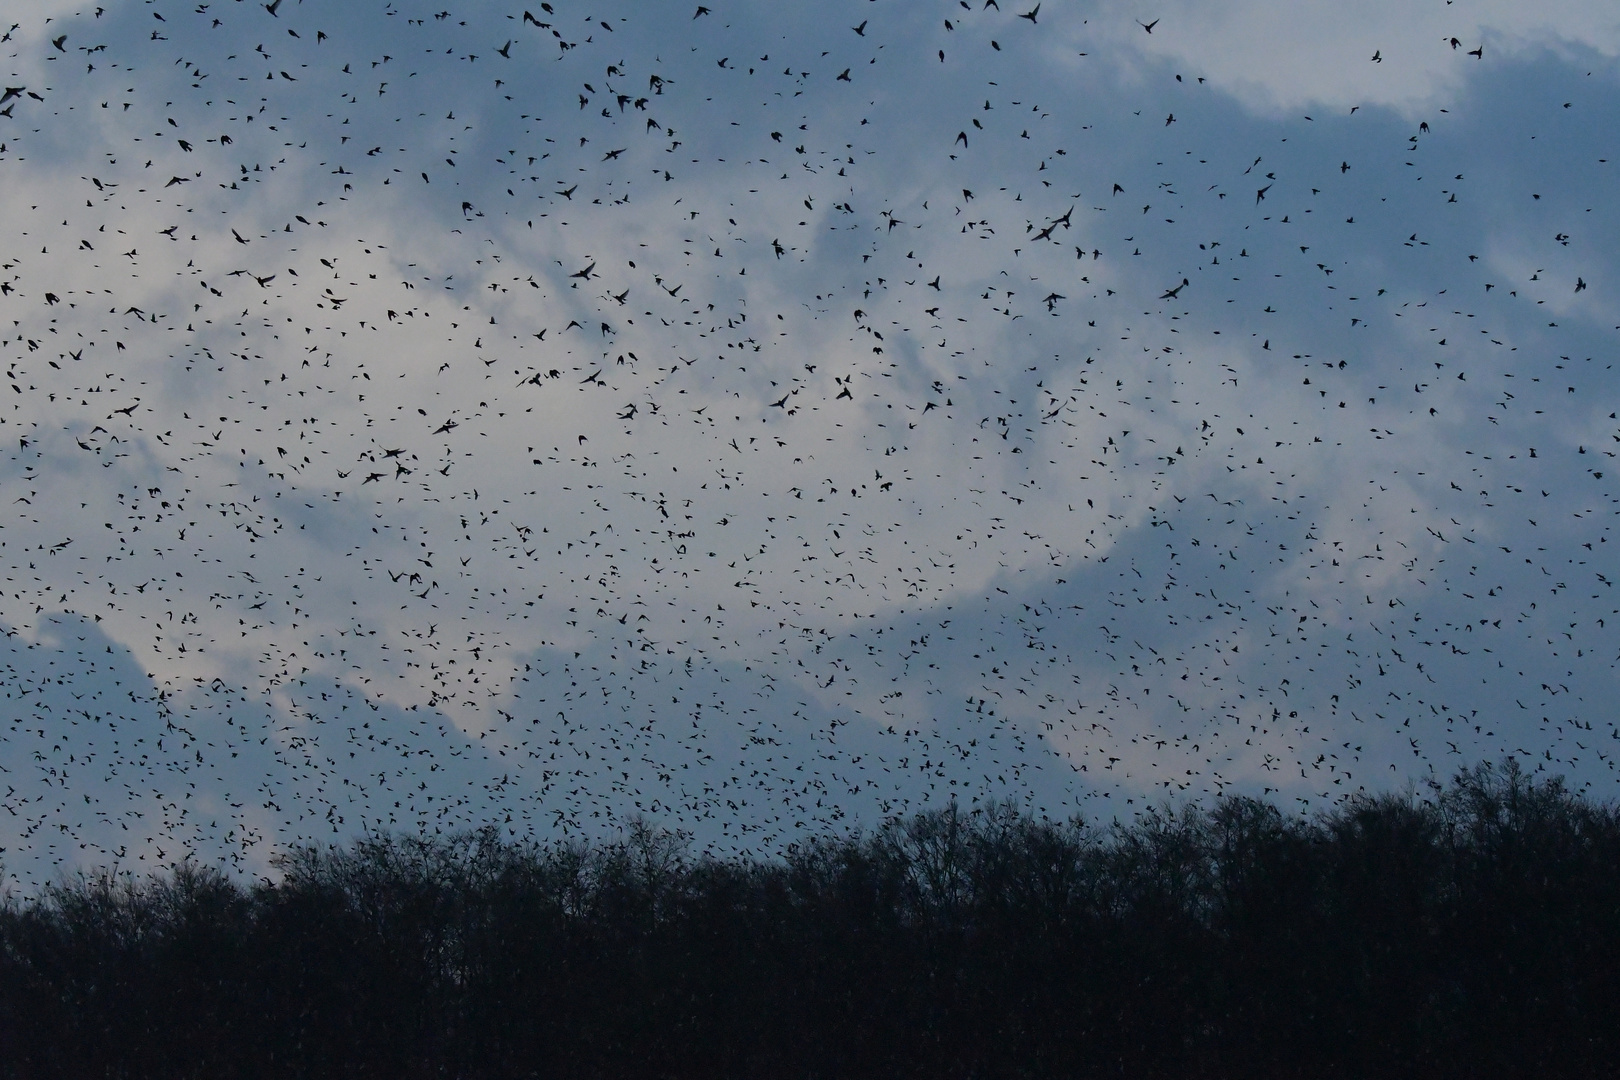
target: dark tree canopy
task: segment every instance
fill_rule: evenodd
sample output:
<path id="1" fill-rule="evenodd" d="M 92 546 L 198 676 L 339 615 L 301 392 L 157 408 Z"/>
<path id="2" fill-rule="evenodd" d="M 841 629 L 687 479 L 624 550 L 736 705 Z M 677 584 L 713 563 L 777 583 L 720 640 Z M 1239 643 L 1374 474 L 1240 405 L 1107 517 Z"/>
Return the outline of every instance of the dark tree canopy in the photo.
<path id="1" fill-rule="evenodd" d="M 612 846 L 552 848 L 504 843 L 493 830 L 446 840 L 384 836 L 339 849 L 302 849 L 284 861 L 281 881 L 250 887 L 194 866 L 154 880 L 78 880 L 0 910 L 0 1077 L 1122 1077 L 1449 1077 L 1611 1075 L 1620 1029 L 1620 814 L 1508 762 L 1469 770 L 1424 796 L 1363 798 L 1308 821 L 1251 798 L 1162 810 L 1125 827 L 1036 821 L 1008 809 L 920 815 L 863 835 L 814 843 L 775 863 L 693 858 L 681 837 L 644 826 Z"/>

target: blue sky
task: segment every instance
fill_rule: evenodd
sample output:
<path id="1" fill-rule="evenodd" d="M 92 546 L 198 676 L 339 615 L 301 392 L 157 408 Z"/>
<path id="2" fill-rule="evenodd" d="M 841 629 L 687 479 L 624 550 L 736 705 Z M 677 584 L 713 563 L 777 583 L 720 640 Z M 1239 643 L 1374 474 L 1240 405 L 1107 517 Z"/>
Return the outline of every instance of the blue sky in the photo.
<path id="1" fill-rule="evenodd" d="M 494 823 L 522 836 L 605 835 L 640 814 L 720 851 L 771 852 L 803 835 L 944 804 L 1011 798 L 1035 813 L 1108 818 L 1219 792 L 1267 793 L 1304 812 L 1512 752 L 1607 798 L 1614 788 L 1615 540 L 1614 208 L 1620 21 L 1602 4 L 1266 5 L 1063 3 L 892 3 L 537 6 L 283 3 L 34 5 L 4 43 L 2 328 L 10 399 L 1 416 L 0 614 L 11 716 L 0 733 L 0 859 L 23 887 L 81 867 L 151 868 L 187 854 L 258 874 L 291 842 Z"/>

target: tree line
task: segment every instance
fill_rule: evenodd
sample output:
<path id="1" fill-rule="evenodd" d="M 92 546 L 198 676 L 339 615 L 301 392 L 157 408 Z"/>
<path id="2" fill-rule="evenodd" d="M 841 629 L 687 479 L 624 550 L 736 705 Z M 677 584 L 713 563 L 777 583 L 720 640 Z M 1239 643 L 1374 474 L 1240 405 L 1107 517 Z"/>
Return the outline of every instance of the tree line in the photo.
<path id="1" fill-rule="evenodd" d="M 777 860 L 695 856 L 683 837 L 638 824 L 615 843 L 559 845 L 504 840 L 495 828 L 447 839 L 391 835 L 290 852 L 276 881 L 245 884 L 195 864 L 149 879 L 82 877 L 0 905 L 0 1076 L 145 1078 L 324 1077 L 790 1078 L 1612 1076 L 1620 1045 L 1620 812 L 1508 761 L 1462 771 L 1447 785 L 1416 793 L 1357 797 L 1310 819 L 1245 796 L 1155 811 L 1127 824 L 1040 821 L 1008 807 L 923 813 L 861 834 L 808 841 Z"/>

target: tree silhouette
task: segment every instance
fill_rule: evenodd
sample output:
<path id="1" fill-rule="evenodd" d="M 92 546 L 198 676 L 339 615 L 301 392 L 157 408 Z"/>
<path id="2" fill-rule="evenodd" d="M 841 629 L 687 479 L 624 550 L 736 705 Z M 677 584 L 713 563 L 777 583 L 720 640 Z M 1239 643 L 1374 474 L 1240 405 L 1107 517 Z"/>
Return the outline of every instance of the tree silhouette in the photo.
<path id="1" fill-rule="evenodd" d="M 1251 797 L 1159 809 L 1125 825 L 1033 820 L 1010 806 L 944 810 L 889 822 L 869 834 L 809 840 L 780 860 L 719 860 L 694 853 L 688 838 L 638 823 L 613 844 L 504 842 L 495 828 L 455 837 L 384 836 L 287 853 L 276 881 L 248 885 L 192 863 L 150 880 L 86 875 L 0 907 L 0 1077 L 104 1077 L 1208 1077 L 1609 1075 L 1620 1025 L 1620 813 L 1507 761 L 1461 771 L 1448 786 L 1356 799 L 1308 820 Z"/>

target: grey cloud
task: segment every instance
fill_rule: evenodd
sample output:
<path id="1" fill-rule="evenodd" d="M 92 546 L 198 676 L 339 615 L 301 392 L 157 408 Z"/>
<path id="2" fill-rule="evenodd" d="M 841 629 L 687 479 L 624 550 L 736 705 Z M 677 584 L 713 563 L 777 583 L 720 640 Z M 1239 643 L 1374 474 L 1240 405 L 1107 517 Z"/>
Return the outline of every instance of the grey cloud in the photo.
<path id="1" fill-rule="evenodd" d="M 1594 141 L 1620 96 L 1553 49 L 1458 59 L 1358 108 L 1280 118 L 1227 77 L 1138 52 L 1190 41 L 1170 11 L 1151 37 L 1123 16 L 1043 10 L 1040 34 L 1006 13 L 897 8 L 853 36 L 839 10 L 742 6 L 692 27 L 686 13 L 622 8 L 560 15 L 544 30 L 490 8 L 451 18 L 305 5 L 274 21 L 245 6 L 173 17 L 158 41 L 129 8 L 62 25 L 110 44 L 71 75 L 22 48 L 15 78 L 49 88 L 0 132 L 19 177 L 4 230 L 8 381 L 4 619 L 29 641 L 72 612 L 215 734 L 245 699 L 258 723 L 322 746 L 332 761 L 256 757 L 208 782 L 215 801 L 278 777 L 303 803 L 259 817 L 258 861 L 297 837 L 420 824 L 390 805 L 407 787 L 446 824 L 513 815 L 513 828 L 604 828 L 643 812 L 724 845 L 769 845 L 943 799 L 1022 795 L 1044 813 L 1229 789 L 1282 791 L 1305 806 L 1506 751 L 1586 783 L 1611 784 L 1613 728 L 1593 706 L 1613 676 L 1606 551 L 1614 439 L 1606 151 Z M 1289 29 L 1306 66 L 1258 65 L 1277 101 L 1334 103 L 1363 79 Z M 363 765 L 384 737 L 401 758 L 375 786 Z M 1078 58 L 1058 49 L 1087 35 L 1135 44 Z M 223 858 L 220 831 L 186 840 Z M 1216 60 L 1245 57 L 1210 30 Z"/>

